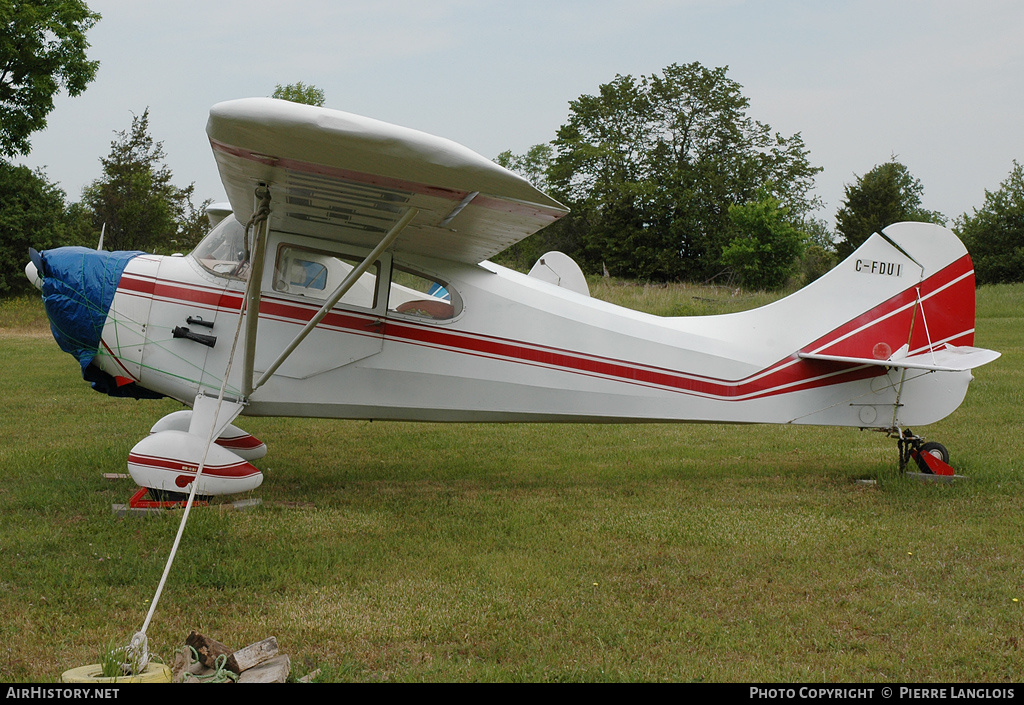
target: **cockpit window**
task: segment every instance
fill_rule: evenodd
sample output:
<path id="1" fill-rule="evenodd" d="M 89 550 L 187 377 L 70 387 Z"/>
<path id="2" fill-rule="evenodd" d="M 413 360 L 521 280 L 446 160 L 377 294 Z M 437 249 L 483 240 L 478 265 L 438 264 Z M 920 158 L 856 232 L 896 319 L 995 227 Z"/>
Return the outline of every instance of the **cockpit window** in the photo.
<path id="1" fill-rule="evenodd" d="M 388 307 L 393 312 L 430 320 L 446 320 L 454 318 L 461 312 L 462 306 L 461 298 L 451 286 L 432 277 L 395 264 L 393 268 Z"/>
<path id="2" fill-rule="evenodd" d="M 282 272 L 276 281 L 276 289 L 284 291 L 289 287 L 299 287 L 303 289 L 314 289 L 320 291 L 326 290 L 328 271 L 324 264 L 299 257 L 295 257 L 289 262 L 287 275 Z"/>
<path id="3" fill-rule="evenodd" d="M 215 275 L 240 279 L 247 279 L 249 270 L 248 262 L 246 262 L 245 227 L 232 216 L 227 216 L 200 242 L 191 255 L 206 269 Z"/>
<path id="4" fill-rule="evenodd" d="M 322 301 L 328 298 L 360 263 L 358 258 L 301 247 L 282 245 L 278 248 L 272 287 L 275 291 Z M 372 309 L 376 304 L 377 279 L 379 274 L 379 263 L 375 263 L 358 278 L 340 300 L 340 304 Z"/>

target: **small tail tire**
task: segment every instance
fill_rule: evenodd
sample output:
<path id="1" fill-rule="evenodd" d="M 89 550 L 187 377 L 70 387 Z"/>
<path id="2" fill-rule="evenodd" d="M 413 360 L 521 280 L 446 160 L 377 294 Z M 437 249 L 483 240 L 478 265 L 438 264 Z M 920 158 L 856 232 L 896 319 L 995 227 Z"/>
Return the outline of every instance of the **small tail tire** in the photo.
<path id="1" fill-rule="evenodd" d="M 945 464 L 949 464 L 949 453 L 947 449 L 943 444 L 936 442 L 927 442 L 922 445 L 920 451 L 922 453 L 929 453 L 940 460 Z"/>

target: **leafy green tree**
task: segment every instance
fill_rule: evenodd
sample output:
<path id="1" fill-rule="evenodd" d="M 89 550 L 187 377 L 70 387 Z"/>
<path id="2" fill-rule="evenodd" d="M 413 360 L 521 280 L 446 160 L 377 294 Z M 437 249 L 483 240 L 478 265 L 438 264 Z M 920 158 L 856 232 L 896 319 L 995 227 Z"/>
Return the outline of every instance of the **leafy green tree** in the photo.
<path id="1" fill-rule="evenodd" d="M 27 153 L 30 149 L 29 136 L 46 126 L 46 118 L 54 107 L 53 98 L 62 89 L 72 96 L 78 96 L 95 77 L 99 62 L 87 60 L 86 51 L 89 46 L 85 34 L 100 19 L 100 15 L 91 11 L 82 0 L 4 0 L 0 5 L 0 154 L 11 156 Z"/>
<path id="2" fill-rule="evenodd" d="M 300 82 L 292 84 L 284 85 L 278 84 L 275 89 L 271 97 L 298 103 L 316 106 L 323 107 L 325 103 L 325 94 L 323 90 L 311 85 Z"/>
<path id="3" fill-rule="evenodd" d="M 838 240 L 835 247 L 840 258 L 846 258 L 871 235 L 894 223 L 906 221 L 930 222 L 943 224 L 947 221 L 941 213 L 924 210 L 920 204 L 924 189 L 920 181 L 911 175 L 907 167 L 894 159 L 886 163 L 877 166 L 845 188 L 846 199 L 836 215 Z"/>
<path id="4" fill-rule="evenodd" d="M 778 198 L 763 193 L 759 200 L 740 205 L 729 205 L 728 216 L 733 225 L 735 236 L 723 250 L 721 261 L 736 272 L 746 288 L 754 290 L 775 290 L 783 287 L 794 270 L 805 247 L 806 236 L 794 226 L 789 216 L 789 209 L 781 205 Z"/>
<path id="5" fill-rule="evenodd" d="M 522 176 L 539 190 L 546 192 L 551 188 L 548 180 L 548 176 L 554 152 L 552 147 L 548 142 L 532 146 L 524 155 L 517 155 L 508 150 L 498 155 L 494 160 L 498 164 Z"/>
<path id="6" fill-rule="evenodd" d="M 80 217 L 80 210 L 67 206 L 64 192 L 48 181 L 43 173 L 0 160 L 0 298 L 33 291 L 24 273 L 29 247 L 41 250 L 64 245 L 86 245 L 92 234 L 87 224 Z"/>
<path id="7" fill-rule="evenodd" d="M 973 215 L 964 214 L 957 220 L 956 228 L 971 254 L 978 283 L 992 283 L 1024 281 L 1024 167 L 1015 160 L 1013 168 L 998 190 L 991 192 L 986 190 L 984 204 L 981 210 L 975 209 Z"/>
<path id="8" fill-rule="evenodd" d="M 815 280 L 836 266 L 838 259 L 836 252 L 835 236 L 828 224 L 823 219 L 809 217 L 803 219 L 799 227 L 806 236 L 806 248 L 800 258 L 798 268 L 802 284 L 805 285 Z"/>
<path id="9" fill-rule="evenodd" d="M 164 254 L 191 250 L 202 236 L 197 213 L 203 210 L 192 205 L 194 183 L 182 189 L 174 186 L 172 172 L 163 162 L 165 158 L 162 142 L 155 142 L 149 133 L 149 108 L 139 116 L 133 116 L 131 130 L 117 132 L 108 157 L 101 159 L 103 176 L 84 188 L 82 203 L 90 211 L 97 231 L 105 225 L 105 250 L 139 250 Z"/>
<path id="10" fill-rule="evenodd" d="M 708 69 L 698 63 L 668 66 L 661 74 L 637 78 L 621 75 L 599 88 L 598 95 L 585 95 L 571 102 L 569 121 L 559 129 L 554 144 L 557 152 L 549 173 L 554 194 L 573 209 L 565 228 L 583 233 L 580 256 L 587 268 L 598 272 L 603 262 L 614 274 L 659 280 L 709 278 L 723 270 L 722 253 L 734 235 L 728 207 L 757 200 L 761 191 L 775 197 L 798 220 L 818 204 L 810 194 L 818 168 L 811 165 L 801 135 L 783 137 L 747 115 L 748 101 L 742 94 L 740 85 L 726 76 L 727 68 Z"/>
<path id="11" fill-rule="evenodd" d="M 830 228 L 828 223 L 823 219 L 811 217 L 805 217 L 800 224 L 800 228 L 807 236 L 809 245 L 815 245 L 819 247 L 824 251 L 834 253 L 836 248 L 835 235 Z"/>
<path id="12" fill-rule="evenodd" d="M 799 262 L 799 270 L 802 277 L 802 284 L 806 285 L 822 276 L 836 266 L 838 259 L 834 250 L 826 249 L 820 245 L 812 242 L 808 244 Z"/>
<path id="13" fill-rule="evenodd" d="M 567 221 L 563 219 L 558 221 L 530 237 L 514 244 L 493 258 L 496 263 L 525 272 L 545 253 L 556 250 L 575 255 L 581 247 L 578 235 L 572 228 L 566 227 Z M 548 177 L 554 152 L 550 143 L 545 143 L 532 146 L 525 154 L 518 155 L 508 150 L 498 155 L 494 160 L 498 164 L 515 172 L 542 191 L 549 192 L 551 188 Z"/>

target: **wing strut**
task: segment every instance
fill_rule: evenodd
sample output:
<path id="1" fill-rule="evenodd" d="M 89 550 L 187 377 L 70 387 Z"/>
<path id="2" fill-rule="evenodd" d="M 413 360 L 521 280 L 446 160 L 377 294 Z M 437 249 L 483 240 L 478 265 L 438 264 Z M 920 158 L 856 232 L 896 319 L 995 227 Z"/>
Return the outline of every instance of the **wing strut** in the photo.
<path id="1" fill-rule="evenodd" d="M 261 286 L 269 227 L 270 205 L 271 196 L 269 189 L 264 184 L 255 190 L 254 197 L 259 199 L 249 226 L 254 228 L 252 247 L 246 258 L 250 263 L 249 279 L 245 297 L 245 354 L 243 362 L 242 391 L 243 399 L 248 398 L 253 390 L 252 384 L 256 341 L 261 295 Z M 246 232 L 246 246 L 249 247 L 248 232 Z"/>
<path id="2" fill-rule="evenodd" d="M 264 384 L 307 336 L 341 299 L 374 262 L 395 240 L 417 215 L 418 209 L 410 208 L 359 265 L 350 272 L 319 310 L 286 347 L 252 387 L 250 393 Z M 246 376 L 246 381 L 252 378 Z"/>

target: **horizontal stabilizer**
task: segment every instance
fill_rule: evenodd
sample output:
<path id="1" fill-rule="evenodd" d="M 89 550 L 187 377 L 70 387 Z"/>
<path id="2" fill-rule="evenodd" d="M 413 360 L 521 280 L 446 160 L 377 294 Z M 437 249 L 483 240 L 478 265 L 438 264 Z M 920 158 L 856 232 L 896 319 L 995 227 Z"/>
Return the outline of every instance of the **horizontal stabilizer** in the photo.
<path id="1" fill-rule="evenodd" d="M 539 258 L 528 275 L 590 297 L 589 286 L 585 276 L 577 263 L 569 256 L 557 251 L 551 251 Z"/>
<path id="2" fill-rule="evenodd" d="M 948 346 L 933 351 L 902 357 L 898 357 L 900 351 L 888 359 L 878 359 L 810 353 L 798 353 L 799 358 L 826 361 L 849 364 L 866 365 L 948 372 L 963 372 L 988 363 L 1000 357 L 1000 353 L 992 350 L 966 346 Z"/>

